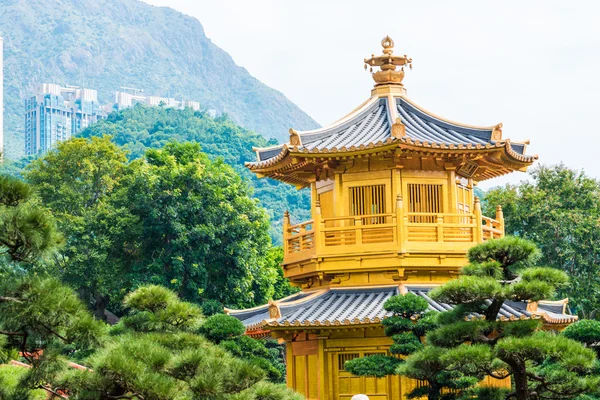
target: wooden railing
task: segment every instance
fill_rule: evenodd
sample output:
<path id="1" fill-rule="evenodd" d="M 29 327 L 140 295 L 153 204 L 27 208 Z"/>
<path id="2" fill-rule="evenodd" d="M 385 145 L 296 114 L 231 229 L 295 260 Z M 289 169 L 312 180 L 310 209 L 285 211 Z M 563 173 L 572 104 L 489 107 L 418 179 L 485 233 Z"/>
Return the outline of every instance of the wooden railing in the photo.
<path id="1" fill-rule="evenodd" d="M 329 218 L 323 219 L 321 231 L 323 245 L 326 247 L 383 243 L 391 243 L 396 241 L 396 230 L 397 222 L 394 214 L 374 214 L 368 215 Z"/>
<path id="2" fill-rule="evenodd" d="M 504 223 L 503 212 L 501 206 L 497 206 L 496 211 L 496 219 L 492 219 L 488 217 L 482 216 L 482 236 L 483 240 L 494 239 L 499 238 L 504 236 Z"/>
<path id="3" fill-rule="evenodd" d="M 478 198 L 475 202 L 474 213 L 405 213 L 401 198 L 397 203 L 395 213 L 377 214 L 322 218 L 319 205 L 316 207 L 314 219 L 300 224 L 292 225 L 287 211 L 284 218 L 284 250 L 287 261 L 291 261 L 321 254 L 325 255 L 347 251 L 353 252 L 382 250 L 427 249 L 427 243 L 474 244 L 487 240 L 504 236 L 504 224 L 502 210 L 499 206 L 496 211 L 496 219 L 482 216 Z"/>
<path id="4" fill-rule="evenodd" d="M 408 213 L 405 223 L 406 227 L 405 241 L 410 242 L 474 242 L 476 237 L 476 232 L 478 225 L 474 214 L 424 213 Z"/>
<path id="5" fill-rule="evenodd" d="M 284 254 L 287 256 L 293 254 L 311 252 L 315 249 L 315 230 L 313 229 L 314 221 L 310 220 L 299 224 L 293 225 L 289 225 L 290 218 L 287 210 L 284 216 Z"/>

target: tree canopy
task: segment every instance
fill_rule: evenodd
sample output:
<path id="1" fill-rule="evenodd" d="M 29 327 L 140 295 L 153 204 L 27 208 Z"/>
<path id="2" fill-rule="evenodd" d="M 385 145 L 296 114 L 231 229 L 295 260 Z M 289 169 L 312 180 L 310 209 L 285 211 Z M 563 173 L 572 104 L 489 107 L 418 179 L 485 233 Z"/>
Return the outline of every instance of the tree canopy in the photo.
<path id="1" fill-rule="evenodd" d="M 540 263 L 568 273 L 570 280 L 569 284 L 558 288 L 558 294 L 563 297 L 568 297 L 574 310 L 583 317 L 594 317 L 600 309 L 600 183 L 582 172 L 571 169 L 561 164 L 552 166 L 539 166 L 531 171 L 531 181 L 524 181 L 517 185 L 508 185 L 488 191 L 485 195 L 486 213 L 493 213 L 493 209 L 499 204 L 503 206 L 507 234 L 518 236 L 535 242 L 541 251 Z"/>
<path id="2" fill-rule="evenodd" d="M 462 269 L 460 277 L 432 291 L 431 297 L 441 302 L 455 305 L 455 309 L 440 314 L 438 318 L 439 327 L 426 335 L 428 345 L 449 350 L 442 357 L 451 368 L 467 374 L 483 373 L 497 379 L 512 377 L 514 390 L 504 390 L 505 397 L 519 400 L 571 398 L 590 391 L 598 385 L 599 379 L 591 375 L 596 359 L 593 351 L 566 337 L 543 331 L 539 320 L 533 319 L 513 321 L 496 320 L 498 313 L 504 301 L 536 301 L 554 296 L 556 290 L 567 283 L 566 273 L 554 269 L 536 266 L 539 255 L 535 244 L 520 238 L 508 237 L 502 239 L 490 240 L 474 247 L 469 252 L 470 265 Z M 481 315 L 483 319 L 469 317 L 474 313 Z M 409 364 L 417 354 L 407 358 Z"/>
<path id="3" fill-rule="evenodd" d="M 138 106 L 110 114 L 107 119 L 102 120 L 81 132 L 79 136 L 87 138 L 110 135 L 114 143 L 125 148 L 130 159 L 142 158 L 149 149 L 158 149 L 172 142 L 191 142 L 201 144 L 202 150 L 213 160 L 219 158 L 232 167 L 254 188 L 254 195 L 266 209 L 271 220 L 271 235 L 274 242 L 280 244 L 282 239 L 282 220 L 284 211 L 289 210 L 294 220 L 303 221 L 309 219 L 310 193 L 306 190 L 299 191 L 287 184 L 267 179 L 258 179 L 244 167 L 244 162 L 257 161 L 253 147 L 265 147 L 277 143 L 264 139 L 261 135 L 238 126 L 225 115 L 213 118 L 204 112 L 195 112 L 191 109 L 180 110 L 170 108 Z"/>
<path id="4" fill-rule="evenodd" d="M 250 399 L 298 399 L 298 394 L 265 381 L 267 374 L 256 361 L 237 358 L 224 348 L 213 343 L 196 332 L 208 332 L 211 328 L 200 329 L 209 321 L 203 321 L 200 309 L 193 304 L 181 301 L 174 292 L 159 286 L 144 286 L 127 295 L 124 304 L 129 313 L 112 330 L 113 338 L 88 360 L 91 370 L 70 370 L 58 377 L 56 384 L 78 399 L 107 399 L 122 396 L 139 399 L 227 399 L 239 394 Z"/>
<path id="5" fill-rule="evenodd" d="M 217 345 L 198 333 L 208 331 L 212 328 L 201 329 L 204 323 L 199 306 L 180 300 L 174 292 L 159 286 L 144 286 L 126 296 L 124 304 L 127 314 L 107 335 L 107 325 L 94 319 L 72 290 L 52 278 L 35 278 L 25 277 L 11 290 L 6 287 L 0 288 L 0 340 L 0 362 L 20 355 L 29 363 L 29 368 L 17 371 L 0 367 L 0 381 L 7 386 L 1 389 L 10 400 L 39 398 L 39 388 L 54 394 L 66 394 L 72 399 L 105 400 L 118 398 L 167 400 L 174 399 L 217 399 L 298 400 L 302 397 L 284 387 L 268 382 L 267 377 L 276 382 L 281 380 L 281 374 L 268 349 L 263 343 L 250 338 L 227 337 L 227 341 Z M 74 358 L 81 364 L 77 368 L 69 367 L 68 362 Z M 243 346 L 253 348 L 235 354 Z"/>
<path id="6" fill-rule="evenodd" d="M 49 212 L 41 206 L 31 187 L 25 183 L 15 178 L 0 175 L 0 258 L 0 264 L 15 263 L 30 264 L 34 263 L 41 257 L 47 256 L 55 250 L 62 244 L 62 237 L 57 228 L 55 220 Z"/>
<path id="7" fill-rule="evenodd" d="M 251 196 L 251 190 L 233 169 L 220 160 L 212 161 L 202 153 L 198 144 L 188 143 L 181 144 L 169 143 L 164 148 L 148 150 L 143 158 L 128 163 L 125 150 L 112 143 L 108 137 L 80 138 L 58 144 L 56 149 L 31 164 L 24 175 L 39 193 L 43 202 L 54 214 L 67 242 L 65 248 L 56 259 L 61 279 L 79 290 L 102 318 L 108 305 L 118 310 L 124 293 L 144 283 L 159 284 L 175 290 L 184 300 L 199 302 L 211 299 L 231 307 L 246 307 L 264 303 L 276 294 L 274 284 L 280 280 L 278 266 L 267 256 L 270 251 L 269 225 L 267 216 Z"/>
<path id="8" fill-rule="evenodd" d="M 13 267 L 0 270 L 0 364 L 19 358 L 27 362 L 26 366 L 0 365 L 0 395 L 3 400 L 37 400 L 46 397 L 46 392 L 56 396 L 66 395 L 75 400 L 103 400 L 123 398 L 143 400 L 190 399 L 300 400 L 300 396 L 284 387 L 266 381 L 267 375 L 275 382 L 282 376 L 265 345 L 248 338 L 239 345 L 252 346 L 252 357 L 238 358 L 234 347 L 217 346 L 198 333 L 204 321 L 198 305 L 180 300 L 176 293 L 156 285 L 143 286 L 125 296 L 124 305 L 127 315 L 108 333 L 108 326 L 92 316 L 73 290 L 56 279 L 28 273 L 26 268 L 13 268 L 19 264 L 35 261 L 54 249 L 54 240 L 42 245 L 26 224 L 16 226 L 14 230 L 27 250 L 5 253 Z M 20 199 L 31 190 L 22 182 L 0 186 L 0 196 L 5 204 L 20 204 L 6 199 Z M 35 208 L 49 222 L 53 218 L 39 205 Z M 228 342 L 241 339 L 239 329 L 236 337 L 226 337 Z M 73 359 L 84 365 L 68 364 Z M 21 254 L 28 254 L 27 260 L 22 260 Z"/>

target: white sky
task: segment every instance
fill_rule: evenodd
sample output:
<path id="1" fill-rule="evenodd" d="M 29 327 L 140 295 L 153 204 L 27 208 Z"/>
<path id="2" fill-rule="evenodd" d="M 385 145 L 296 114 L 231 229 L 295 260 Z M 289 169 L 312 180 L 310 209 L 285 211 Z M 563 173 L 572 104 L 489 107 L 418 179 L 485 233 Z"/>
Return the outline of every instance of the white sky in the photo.
<path id="1" fill-rule="evenodd" d="M 396 52 L 413 58 L 413 70 L 407 72 L 404 82 L 410 98 L 434 113 L 449 119 L 475 125 L 492 125 L 502 121 L 504 136 L 517 141 L 531 139 L 528 153 L 539 154 L 541 163 L 564 163 L 573 168 L 584 169 L 590 175 L 600 178 L 600 134 L 597 124 L 600 102 L 600 2 L 594 1 L 442 1 L 402 1 L 308 0 L 298 1 L 252 0 L 143 0 L 151 4 L 170 7 L 199 19 L 210 39 L 230 54 L 236 62 L 264 83 L 279 90 L 322 125 L 329 124 L 352 110 L 369 97 L 373 79 L 363 69 L 363 59 L 381 50 L 380 41 L 387 34 L 396 42 Z M 515 182 L 525 178 L 525 174 L 515 174 L 482 185 L 483 188 L 509 181 Z"/>

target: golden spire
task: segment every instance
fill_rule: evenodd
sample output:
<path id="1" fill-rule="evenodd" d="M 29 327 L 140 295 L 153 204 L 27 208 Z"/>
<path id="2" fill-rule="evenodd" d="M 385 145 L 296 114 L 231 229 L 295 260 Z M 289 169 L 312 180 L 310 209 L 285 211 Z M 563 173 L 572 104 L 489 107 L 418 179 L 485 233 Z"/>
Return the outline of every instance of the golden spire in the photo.
<path id="1" fill-rule="evenodd" d="M 364 60 L 365 66 L 365 71 L 370 65 L 370 72 L 372 72 L 372 76 L 376 83 L 376 86 L 383 85 L 394 84 L 402 86 L 402 81 L 404 77 L 404 66 L 407 65 L 412 69 L 412 59 L 403 54 L 403 56 L 393 55 L 394 41 L 387 35 L 381 42 L 383 49 L 383 54 L 378 56 L 372 55 L 371 58 Z M 373 73 L 373 67 L 380 67 L 380 70 Z M 400 70 L 396 70 L 398 65 L 402 68 Z"/>

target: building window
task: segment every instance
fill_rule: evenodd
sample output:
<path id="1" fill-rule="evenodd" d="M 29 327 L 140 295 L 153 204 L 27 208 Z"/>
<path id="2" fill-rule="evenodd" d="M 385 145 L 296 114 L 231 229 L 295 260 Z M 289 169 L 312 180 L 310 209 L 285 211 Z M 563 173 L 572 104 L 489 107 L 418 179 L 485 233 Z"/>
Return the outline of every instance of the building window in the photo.
<path id="1" fill-rule="evenodd" d="M 407 184 L 408 194 L 409 213 L 413 213 L 415 215 L 410 215 L 410 222 L 425 223 L 432 223 L 436 222 L 437 216 L 432 214 L 438 214 L 443 212 L 442 201 L 442 196 L 443 184 Z"/>
<path id="2" fill-rule="evenodd" d="M 359 353 L 350 353 L 348 354 L 338 354 L 338 370 L 341 371 L 345 371 L 345 362 L 349 361 L 360 356 Z"/>
<path id="3" fill-rule="evenodd" d="M 349 188 L 350 192 L 350 216 L 356 216 L 386 214 L 385 185 L 379 185 L 359 186 Z M 385 216 L 380 216 L 376 217 L 362 218 L 362 224 L 378 224 L 385 223 Z"/>

